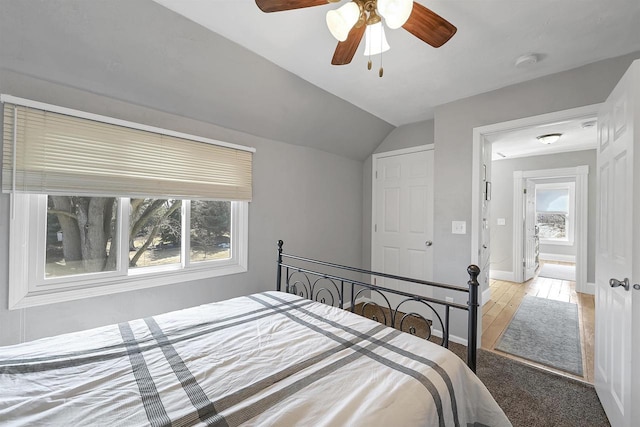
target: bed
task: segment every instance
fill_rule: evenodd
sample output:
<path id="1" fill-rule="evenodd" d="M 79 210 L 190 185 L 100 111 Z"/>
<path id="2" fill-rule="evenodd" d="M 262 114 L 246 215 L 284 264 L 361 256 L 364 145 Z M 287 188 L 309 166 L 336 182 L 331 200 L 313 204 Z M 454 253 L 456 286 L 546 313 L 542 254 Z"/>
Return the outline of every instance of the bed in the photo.
<path id="1" fill-rule="evenodd" d="M 335 270 L 337 265 L 284 254 L 281 242 L 278 249 L 277 289 L 123 323 L 0 348 L 0 424 L 13 426 L 76 425 L 186 426 L 197 425 L 354 426 L 358 425 L 441 426 L 509 426 L 509 421 L 479 379 L 461 359 L 442 346 L 390 327 L 380 320 L 403 312 L 391 308 L 376 321 L 351 312 L 376 303 L 371 294 L 386 291 L 372 288 L 361 276 L 365 270 L 351 269 L 352 279 L 293 265 L 292 260 L 308 265 L 318 263 Z M 306 277 L 308 281 L 295 279 L 296 275 Z M 306 291 L 311 299 L 301 297 Z M 336 307 L 325 302 L 337 302 Z"/>

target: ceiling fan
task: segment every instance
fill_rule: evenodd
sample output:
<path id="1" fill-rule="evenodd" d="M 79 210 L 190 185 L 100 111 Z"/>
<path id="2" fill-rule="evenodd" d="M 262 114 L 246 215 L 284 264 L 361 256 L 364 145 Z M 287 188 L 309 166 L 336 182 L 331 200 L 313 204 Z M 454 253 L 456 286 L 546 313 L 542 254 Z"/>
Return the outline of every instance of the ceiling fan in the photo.
<path id="1" fill-rule="evenodd" d="M 401 27 L 428 44 L 437 48 L 446 43 L 456 32 L 457 28 L 445 19 L 419 3 L 411 0 L 352 0 L 336 10 L 332 10 L 327 13 L 327 24 L 331 32 L 339 41 L 331 62 L 334 65 L 345 65 L 351 62 L 367 28 L 381 27 L 381 15 L 385 20 L 386 25 L 392 29 Z M 256 4 L 264 12 L 276 12 L 325 5 L 329 3 L 337 3 L 342 0 L 256 0 Z M 384 48 L 376 50 L 373 54 L 380 53 Z"/>

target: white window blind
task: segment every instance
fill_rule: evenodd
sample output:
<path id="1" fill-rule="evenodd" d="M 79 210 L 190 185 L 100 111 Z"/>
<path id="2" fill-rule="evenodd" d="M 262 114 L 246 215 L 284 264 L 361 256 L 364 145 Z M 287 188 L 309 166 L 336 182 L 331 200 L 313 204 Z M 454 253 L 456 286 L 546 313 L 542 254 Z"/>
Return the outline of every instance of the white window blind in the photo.
<path id="1" fill-rule="evenodd" d="M 252 149 L 246 150 L 164 134 L 5 102 L 4 107 L 3 146 L 3 170 L 2 191 L 9 192 L 60 195 L 125 196 L 155 196 L 167 198 L 207 199 L 249 201 L 252 196 Z"/>
<path id="2" fill-rule="evenodd" d="M 562 212 L 569 213 L 569 188 L 559 188 L 557 189 L 536 189 L 536 210 L 539 212 Z"/>

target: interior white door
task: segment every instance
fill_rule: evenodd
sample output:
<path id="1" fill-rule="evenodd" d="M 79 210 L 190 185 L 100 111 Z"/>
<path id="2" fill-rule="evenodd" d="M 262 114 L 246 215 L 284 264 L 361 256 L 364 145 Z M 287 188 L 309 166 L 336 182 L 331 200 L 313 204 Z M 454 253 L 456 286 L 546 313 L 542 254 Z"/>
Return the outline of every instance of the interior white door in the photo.
<path id="1" fill-rule="evenodd" d="M 426 280 L 432 280 L 433 246 L 433 150 L 423 150 L 409 153 L 377 157 L 374 166 L 374 178 L 373 193 L 374 213 L 373 217 L 374 229 L 372 241 L 372 269 L 376 271 Z M 431 292 L 426 290 L 424 286 L 413 284 L 400 284 L 395 280 L 376 277 L 374 283 L 393 289 L 430 296 Z M 399 298 L 393 298 L 395 304 L 399 302 Z"/>
<path id="2" fill-rule="evenodd" d="M 633 170 L 640 167 L 640 150 L 636 149 L 640 141 L 640 61 L 636 61 L 620 81 L 603 106 L 598 116 L 599 133 L 597 158 L 598 176 L 598 198 L 596 252 L 596 282 L 595 381 L 596 390 L 612 426 L 632 426 L 632 419 L 640 420 L 640 376 L 636 365 L 640 360 L 640 291 L 633 289 L 633 284 L 640 280 L 640 225 L 637 218 L 640 213 L 640 185 L 633 180 L 640 178 Z M 626 286 L 625 279 L 629 280 L 631 286 Z"/>
<path id="3" fill-rule="evenodd" d="M 533 278 L 538 265 L 537 250 L 538 246 L 536 228 L 536 209 L 535 186 L 535 182 L 530 179 L 525 180 L 524 209 L 524 230 L 523 271 L 524 273 L 523 282 Z"/>

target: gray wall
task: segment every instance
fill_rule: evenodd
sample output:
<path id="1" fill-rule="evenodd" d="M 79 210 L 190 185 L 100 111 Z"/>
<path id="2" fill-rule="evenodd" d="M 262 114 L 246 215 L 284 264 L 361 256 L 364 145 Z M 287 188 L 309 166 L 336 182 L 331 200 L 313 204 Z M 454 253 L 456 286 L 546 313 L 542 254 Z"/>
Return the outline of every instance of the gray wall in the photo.
<path id="1" fill-rule="evenodd" d="M 210 123 L 265 138 L 319 149 L 362 161 L 378 146 L 394 126 L 317 87 L 233 42 L 150 0 L 2 0 L 0 18 L 0 67 L 42 79 L 158 110 Z"/>
<path id="2" fill-rule="evenodd" d="M 362 162 L 317 150 L 257 137 L 179 116 L 9 72 L 3 72 L 0 76 L 0 92 L 68 107 L 211 138 L 255 147 L 253 200 L 249 210 L 249 272 L 241 274 L 106 296 L 11 311 L 7 310 L 8 278 L 9 195 L 0 194 L 0 346 L 37 338 L 127 320 L 264 290 L 275 289 L 276 240 L 283 238 L 287 251 L 356 266 L 361 265 L 362 249 L 361 219 L 362 215 Z"/>
<path id="3" fill-rule="evenodd" d="M 462 284 L 468 280 L 466 268 L 471 258 L 471 238 L 469 233 L 471 222 L 471 180 L 473 128 L 603 102 L 632 62 L 640 56 L 640 52 L 627 55 L 609 59 L 460 100 L 436 107 L 435 112 L 433 140 L 435 144 L 435 191 L 434 248 L 434 280 L 440 282 Z M 395 147 L 415 146 L 431 142 L 430 136 L 413 135 L 399 143 L 395 141 L 394 134 L 402 135 L 404 127 L 400 127 L 390 134 L 381 145 L 386 148 L 377 150 L 386 151 Z M 370 219 L 371 199 L 364 207 L 365 222 L 369 222 L 363 229 L 363 260 L 370 259 Z M 466 338 L 466 319 L 462 313 L 452 313 L 452 333 Z M 467 235 L 451 235 L 451 224 L 452 220 L 464 220 L 467 224 Z M 365 170 L 370 167 L 364 176 L 365 202 L 371 193 L 371 180 L 370 165 L 365 160 Z M 466 303 L 466 296 L 452 295 L 457 303 Z M 591 269 L 588 278 L 594 278 Z"/>
<path id="4" fill-rule="evenodd" d="M 473 129 L 477 127 L 603 102 L 632 62 L 640 56 L 638 52 L 633 54 L 605 60 L 457 101 L 436 107 L 435 112 L 435 227 L 434 245 L 438 247 L 434 259 L 434 280 L 453 283 L 464 283 L 467 279 L 464 267 L 471 261 L 471 235 L 451 235 L 451 220 L 463 220 L 471 224 L 471 187 L 472 147 Z M 452 316 L 452 331 L 464 334 L 464 316 Z M 457 302 L 465 302 L 465 296 L 457 298 Z"/>
<path id="5" fill-rule="evenodd" d="M 282 238 L 288 251 L 360 267 L 362 258 L 363 162 L 394 127 L 388 123 L 307 82 L 242 47 L 149 0 L 114 0 L 104 1 L 58 0 L 40 1 L 2 0 L 0 19 L 0 92 L 12 95 L 173 130 L 256 147 L 254 166 L 254 197 L 249 209 L 249 272 L 227 277 L 13 311 L 7 311 L 8 215 L 8 195 L 0 195 L 0 345 L 96 326 L 272 288 L 275 281 L 275 241 Z"/>
<path id="6" fill-rule="evenodd" d="M 549 169 L 589 165 L 588 188 L 588 230 L 587 253 L 587 281 L 593 283 L 595 279 L 595 252 L 596 178 L 597 173 L 596 164 L 596 150 L 580 151 L 522 158 L 498 160 L 492 162 L 491 176 L 492 188 L 491 211 L 491 270 L 513 272 L 513 172 Z M 574 246 L 541 245 L 540 253 L 576 254 Z M 506 218 L 506 226 L 498 226 L 496 222 L 497 218 Z M 539 180 L 535 182 L 552 182 L 549 180 Z"/>

